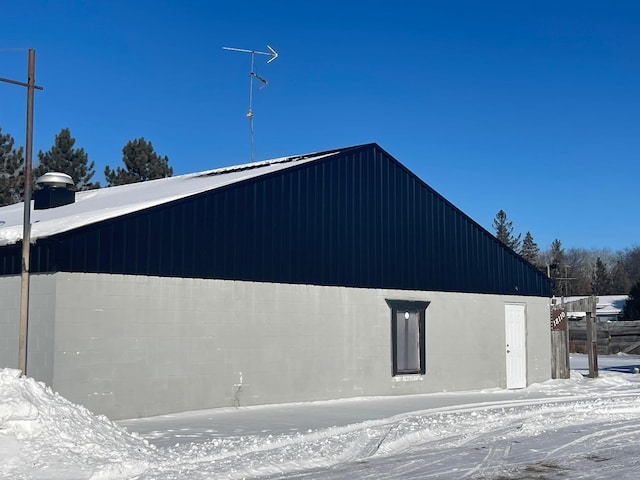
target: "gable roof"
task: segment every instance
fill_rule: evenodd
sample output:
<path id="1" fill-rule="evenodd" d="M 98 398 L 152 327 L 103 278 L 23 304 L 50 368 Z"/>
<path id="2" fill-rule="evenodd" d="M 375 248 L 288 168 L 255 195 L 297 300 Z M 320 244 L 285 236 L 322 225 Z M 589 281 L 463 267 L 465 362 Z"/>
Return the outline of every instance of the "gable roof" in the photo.
<path id="1" fill-rule="evenodd" d="M 445 291 L 551 297 L 551 280 L 428 185 L 375 143 L 324 152 L 290 157 L 94 191 L 78 192 L 76 203 L 33 212 L 31 273 L 77 272 L 196 278 L 428 291 Z M 21 205 L 0 208 L 0 270 L 1 276 L 20 273 Z"/>
<path id="2" fill-rule="evenodd" d="M 93 190 L 76 192 L 74 203 L 58 207 L 35 211 L 31 201 L 31 241 L 61 233 L 102 221 L 145 209 L 275 172 L 338 154 L 340 150 L 285 157 L 154 180 Z M 17 243 L 22 240 L 23 231 L 24 201 L 10 206 L 0 207 L 0 246 Z"/>

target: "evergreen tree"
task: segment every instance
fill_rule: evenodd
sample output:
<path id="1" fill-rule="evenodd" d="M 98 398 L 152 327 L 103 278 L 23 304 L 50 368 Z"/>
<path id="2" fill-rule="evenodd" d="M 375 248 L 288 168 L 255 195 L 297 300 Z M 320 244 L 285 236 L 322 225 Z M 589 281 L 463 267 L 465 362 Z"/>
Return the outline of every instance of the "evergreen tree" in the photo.
<path id="1" fill-rule="evenodd" d="M 173 176 L 173 169 L 169 165 L 169 159 L 167 156 L 161 157 L 154 151 L 152 143 L 142 138 L 128 142 L 123 149 L 123 162 L 126 168 L 118 167 L 113 171 L 108 165 L 105 169 L 105 176 L 108 186 L 115 186 L 168 177 Z"/>
<path id="2" fill-rule="evenodd" d="M 534 265 L 537 265 L 538 262 L 539 248 L 533 237 L 528 230 L 523 241 L 522 246 L 520 253 L 524 258 Z"/>
<path id="3" fill-rule="evenodd" d="M 8 205 L 22 201 L 24 192 L 24 169 L 23 148 L 16 149 L 14 146 L 14 138 L 9 134 L 3 134 L 0 126 L 0 206 Z"/>
<path id="4" fill-rule="evenodd" d="M 554 264 L 556 269 L 560 269 L 560 266 L 565 263 L 565 252 L 559 239 L 555 239 L 551 244 L 551 249 L 552 269 L 554 268 Z"/>
<path id="5" fill-rule="evenodd" d="M 507 214 L 501 209 L 496 215 L 493 222 L 493 226 L 496 233 L 496 237 L 514 251 L 519 251 L 521 235 L 519 233 L 517 237 L 513 235 L 513 227 L 512 222 L 507 219 Z"/>
<path id="6" fill-rule="evenodd" d="M 566 264 L 565 253 L 560 240 L 555 238 L 551 245 L 551 262 L 548 267 L 549 275 L 556 280 L 553 291 L 554 295 L 565 295 L 567 290 L 566 280 L 562 280 L 563 271 Z"/>
<path id="7" fill-rule="evenodd" d="M 611 294 L 611 280 L 608 272 L 606 266 L 599 256 L 596 261 L 594 266 L 592 278 L 592 295 L 606 295 Z"/>
<path id="8" fill-rule="evenodd" d="M 622 318 L 626 320 L 640 320 L 640 281 L 633 286 L 629 292 L 627 300 L 623 309 Z"/>
<path id="9" fill-rule="evenodd" d="M 34 168 L 34 180 L 48 172 L 60 172 L 71 176 L 78 190 L 86 190 L 100 187 L 99 183 L 92 183 L 91 178 L 95 175 L 94 162 L 89 163 L 88 156 L 82 148 L 73 148 L 76 140 L 72 137 L 69 128 L 63 128 L 58 135 L 55 136 L 54 144 L 49 151 L 45 152 L 40 151 L 38 154 L 39 160 L 39 165 Z"/>

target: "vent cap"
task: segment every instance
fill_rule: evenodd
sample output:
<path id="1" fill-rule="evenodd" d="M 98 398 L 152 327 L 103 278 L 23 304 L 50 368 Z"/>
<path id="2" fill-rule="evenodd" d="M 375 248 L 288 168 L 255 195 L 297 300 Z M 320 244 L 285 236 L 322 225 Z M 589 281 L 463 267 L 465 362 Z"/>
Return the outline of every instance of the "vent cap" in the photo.
<path id="1" fill-rule="evenodd" d="M 41 176 L 35 181 L 37 185 L 43 188 L 63 188 L 70 189 L 74 187 L 75 185 L 71 177 L 65 173 L 57 172 L 48 172 Z"/>
<path id="2" fill-rule="evenodd" d="M 39 210 L 53 208 L 75 203 L 75 185 L 71 177 L 66 174 L 58 172 L 50 172 L 43 175 L 37 179 L 36 184 L 39 188 L 35 190 L 33 195 L 34 201 L 34 209 Z"/>

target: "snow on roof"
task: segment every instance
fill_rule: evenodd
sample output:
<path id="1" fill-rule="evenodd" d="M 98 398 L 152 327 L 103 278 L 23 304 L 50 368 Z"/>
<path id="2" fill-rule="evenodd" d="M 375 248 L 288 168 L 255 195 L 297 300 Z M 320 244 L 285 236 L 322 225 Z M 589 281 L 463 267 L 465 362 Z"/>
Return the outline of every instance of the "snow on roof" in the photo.
<path id="1" fill-rule="evenodd" d="M 318 160 L 339 153 L 338 151 L 279 158 L 155 180 L 94 190 L 76 192 L 74 203 L 54 208 L 33 211 L 33 200 L 31 206 L 31 241 L 57 234 L 84 226 L 197 194 L 302 164 Z M 24 211 L 23 202 L 0 208 L 0 246 L 16 243 L 22 239 Z"/>
<path id="2" fill-rule="evenodd" d="M 624 308 L 628 295 L 603 295 L 597 297 L 596 314 L 599 315 L 617 315 L 621 313 Z M 570 297 L 564 297 L 565 304 L 583 299 L 590 298 L 586 296 L 574 296 Z M 586 316 L 585 312 L 572 312 L 571 316 Z M 556 303 L 560 305 L 560 300 L 556 298 Z"/>

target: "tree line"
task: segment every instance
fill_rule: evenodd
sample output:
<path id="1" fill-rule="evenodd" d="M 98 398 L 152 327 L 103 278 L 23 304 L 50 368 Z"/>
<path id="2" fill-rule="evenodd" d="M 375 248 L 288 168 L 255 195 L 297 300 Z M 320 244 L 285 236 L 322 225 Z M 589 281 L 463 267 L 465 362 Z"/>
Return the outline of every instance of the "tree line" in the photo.
<path id="1" fill-rule="evenodd" d="M 515 235 L 513 228 L 513 222 L 509 220 L 503 209 L 496 214 L 493 222 L 496 238 L 541 270 L 554 279 L 554 296 L 616 295 L 625 294 L 629 295 L 622 318 L 640 320 L 640 245 L 613 252 L 609 249 L 595 249 L 573 248 L 565 249 L 559 239 L 555 239 L 545 251 L 540 249 L 529 231 L 527 231 L 523 240 L 521 234 Z"/>
<path id="2" fill-rule="evenodd" d="M 92 181 L 95 174 L 95 162 L 91 161 L 84 149 L 75 147 L 76 140 L 72 136 L 69 128 L 64 128 L 55 136 L 53 146 L 46 152 L 38 151 L 38 164 L 32 170 L 32 180 L 33 184 L 43 174 L 54 171 L 67 174 L 74 180 L 77 191 L 101 188 L 100 183 Z M 118 166 L 114 169 L 106 166 L 104 172 L 107 187 L 173 176 L 173 169 L 169 166 L 169 157 L 158 155 L 154 150 L 153 144 L 142 137 L 130 141 L 124 146 L 122 160 L 124 167 Z M 24 151 L 22 147 L 16 147 L 14 138 L 9 133 L 3 133 L 0 125 L 0 206 L 21 202 L 24 195 Z"/>

